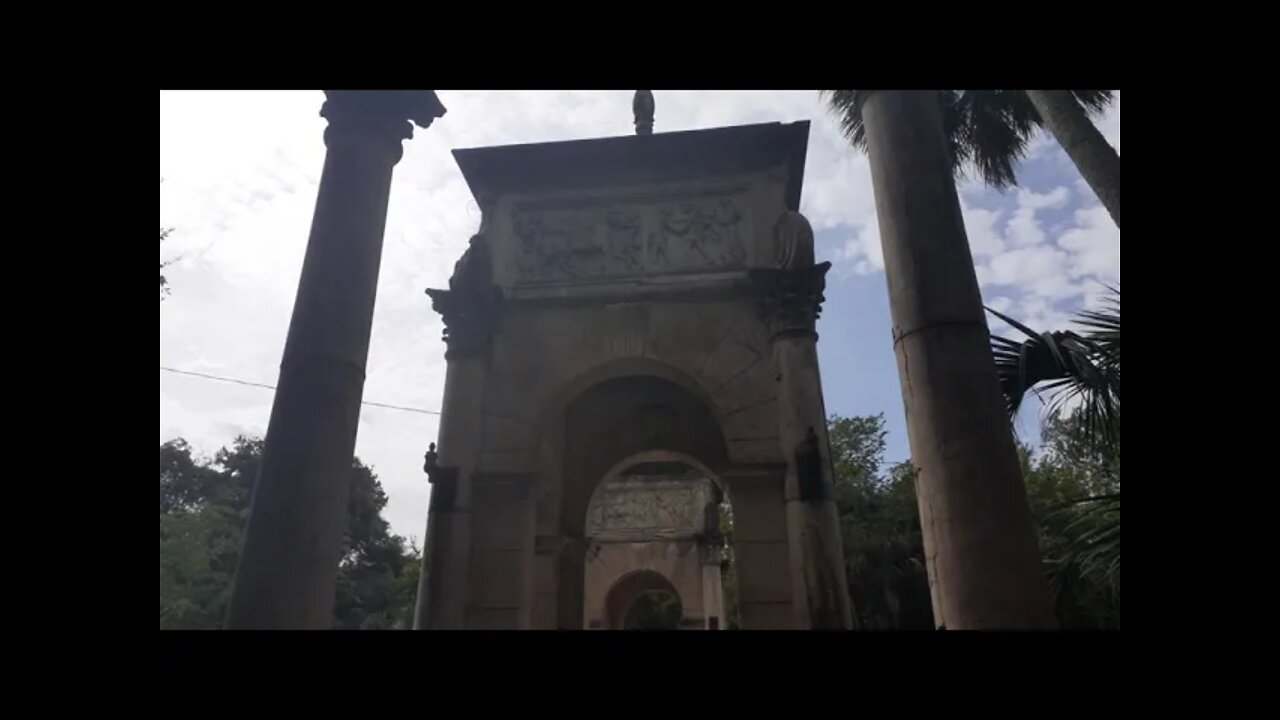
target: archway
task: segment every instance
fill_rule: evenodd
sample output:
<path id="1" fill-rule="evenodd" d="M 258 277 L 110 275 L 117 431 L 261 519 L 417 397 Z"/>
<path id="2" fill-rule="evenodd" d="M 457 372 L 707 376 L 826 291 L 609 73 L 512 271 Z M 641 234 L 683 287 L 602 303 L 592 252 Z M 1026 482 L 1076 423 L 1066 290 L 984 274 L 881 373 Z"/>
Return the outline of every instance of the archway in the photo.
<path id="1" fill-rule="evenodd" d="M 815 329 L 828 265 L 814 264 L 812 230 L 798 211 L 808 124 L 771 124 L 683 133 L 457 151 L 459 164 L 482 209 L 481 223 L 446 290 L 431 290 L 432 303 L 445 319 L 448 367 L 436 462 L 431 463 L 432 499 L 416 626 L 442 628 L 583 628 L 587 507 L 593 492 L 616 464 L 643 452 L 666 451 L 687 455 L 730 488 L 736 521 L 732 550 L 739 569 L 742 628 L 846 627 L 848 618 L 837 519 L 830 491 L 830 463 L 818 461 L 826 442 Z"/>
<path id="2" fill-rule="evenodd" d="M 635 602 L 651 613 L 650 623 L 667 624 L 677 603 L 682 612 L 673 621 L 682 629 L 727 629 L 736 625 L 730 619 L 736 617 L 736 569 L 732 565 L 732 553 L 726 542 L 725 523 L 730 520 L 729 499 L 714 473 L 694 459 L 670 451 L 648 451 L 612 468 L 595 490 L 588 507 L 585 529 L 584 588 L 584 626 L 588 629 L 616 629 L 627 626 L 620 623 L 620 614 L 626 610 L 613 599 L 619 582 L 639 572 L 657 573 L 673 587 L 674 595 L 646 587 Z"/>
<path id="3" fill-rule="evenodd" d="M 651 570 L 638 570 L 619 578 L 610 589 L 606 597 L 607 621 L 609 629 L 664 630 L 678 630 L 683 614 L 683 606 L 678 590 L 664 575 Z"/>
<path id="4" fill-rule="evenodd" d="M 669 380 L 653 376 L 637 375 L 610 378 L 591 386 L 566 405 L 561 426 L 561 472 L 559 492 L 559 526 L 569 545 L 560 560 L 557 626 L 563 629 L 589 627 L 585 594 L 588 541 L 587 524 L 589 506 L 600 484 L 639 458 L 688 458 L 684 465 L 713 476 L 729 463 L 720 424 L 703 400 L 688 389 Z M 695 544 L 691 539 L 680 548 L 691 552 Z"/>

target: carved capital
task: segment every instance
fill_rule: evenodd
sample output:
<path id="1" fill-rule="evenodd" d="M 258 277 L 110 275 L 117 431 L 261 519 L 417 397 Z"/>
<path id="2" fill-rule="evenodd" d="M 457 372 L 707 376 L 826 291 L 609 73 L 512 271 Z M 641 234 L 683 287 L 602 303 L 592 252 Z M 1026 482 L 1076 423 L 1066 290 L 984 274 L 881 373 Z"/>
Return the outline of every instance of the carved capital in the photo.
<path id="1" fill-rule="evenodd" d="M 463 290 L 449 290 L 429 289 L 425 292 L 431 298 L 433 309 L 442 316 L 445 326 L 442 337 L 448 348 L 446 355 L 479 353 L 487 349 L 489 340 L 496 326 L 500 307 L 500 292 L 495 286 L 484 288 L 470 288 Z"/>
<path id="2" fill-rule="evenodd" d="M 824 298 L 825 276 L 831 265 L 830 261 L 795 269 L 782 269 L 760 268 L 750 270 L 751 281 L 757 291 L 761 313 L 767 323 L 773 340 L 789 337 L 813 337 Z"/>
<path id="3" fill-rule="evenodd" d="M 412 138 L 414 124 L 424 129 L 430 126 L 433 120 L 444 115 L 446 110 L 433 91 L 417 90 L 373 91 L 369 90 L 325 90 L 326 99 L 319 114 L 330 122 L 324 137 L 329 148 L 342 139 L 358 136 L 383 141 L 394 147 L 394 161 L 398 162 L 403 152 L 401 141 Z"/>

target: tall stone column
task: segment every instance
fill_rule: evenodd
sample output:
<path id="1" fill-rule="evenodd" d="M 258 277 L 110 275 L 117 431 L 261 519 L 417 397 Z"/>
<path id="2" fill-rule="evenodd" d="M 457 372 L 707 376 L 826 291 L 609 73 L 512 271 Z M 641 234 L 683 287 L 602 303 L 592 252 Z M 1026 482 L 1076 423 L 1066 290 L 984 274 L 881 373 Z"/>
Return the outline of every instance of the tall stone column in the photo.
<path id="1" fill-rule="evenodd" d="M 936 625 L 948 629 L 1033 629 L 1053 627 L 1053 619 L 1026 494 L 988 340 L 988 331 L 952 173 L 936 94 L 928 91 L 875 91 L 862 108 L 887 276 L 894 337 L 916 481 Z"/>
<path id="2" fill-rule="evenodd" d="M 433 486 L 414 622 L 415 629 L 463 629 L 466 624 L 466 608 L 470 566 L 472 493 L 472 478 L 479 454 L 482 428 L 483 389 L 490 337 L 496 323 L 500 296 L 492 281 L 491 255 L 482 231 L 471 239 L 470 246 L 455 267 L 449 290 L 427 290 L 435 309 L 444 320 L 447 367 L 439 433 L 438 458 L 428 460 L 427 470 Z"/>
<path id="3" fill-rule="evenodd" d="M 807 220 L 797 212 L 788 211 L 775 226 L 776 269 L 751 270 L 770 331 L 774 366 L 778 380 L 779 435 L 787 462 L 785 490 L 789 558 L 798 627 L 818 629 L 851 629 L 852 619 L 834 490 L 824 404 L 816 348 L 816 325 L 830 263 L 814 264 L 813 232 Z"/>
<path id="4" fill-rule="evenodd" d="M 226 622 L 228 629 L 326 629 L 331 627 L 336 578 L 345 527 L 352 466 L 393 167 L 402 156 L 401 142 L 412 137 L 414 123 L 424 129 L 446 112 L 433 91 L 328 91 L 320 114 L 330 122 L 324 137 L 328 147 L 307 249 L 286 344 L 249 521 Z"/>

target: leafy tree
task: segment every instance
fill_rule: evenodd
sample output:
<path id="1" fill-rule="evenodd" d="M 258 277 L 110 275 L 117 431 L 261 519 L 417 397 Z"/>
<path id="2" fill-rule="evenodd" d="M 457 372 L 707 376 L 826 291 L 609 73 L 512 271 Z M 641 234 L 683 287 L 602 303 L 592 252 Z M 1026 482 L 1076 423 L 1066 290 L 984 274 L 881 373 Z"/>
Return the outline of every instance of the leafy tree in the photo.
<path id="1" fill-rule="evenodd" d="M 846 418 L 834 415 L 828 422 L 836 490 L 851 601 L 857 627 L 864 630 L 934 628 L 912 465 L 906 461 L 882 470 L 886 432 L 882 415 Z M 1107 450 L 1096 442 L 1081 411 L 1063 418 L 1050 417 L 1045 423 L 1040 450 L 1033 454 L 1025 444 L 1018 445 L 1031 509 L 1039 528 L 1041 546 L 1055 593 L 1057 616 L 1062 628 L 1119 628 L 1119 571 L 1107 574 L 1099 563 L 1079 562 L 1080 538 L 1110 526 L 1112 518 L 1095 504 L 1077 502 L 1079 498 L 1119 497 L 1119 452 Z"/>
<path id="2" fill-rule="evenodd" d="M 161 444 L 160 517 L 160 628 L 211 629 L 220 627 L 225 614 L 264 445 L 262 440 L 241 437 L 207 463 L 192 456 L 190 445 L 180 439 Z M 388 501 L 375 474 L 356 458 L 349 508 L 349 526 L 341 559 L 334 615 L 334 627 L 354 629 L 394 629 L 410 627 L 417 586 L 419 551 L 391 532 L 381 513 Z"/>
<path id="3" fill-rule="evenodd" d="M 1098 444 L 1090 433 L 1081 411 L 1064 417 L 1048 416 L 1043 427 L 1041 450 L 1033 457 L 1024 451 L 1024 466 L 1029 502 L 1040 529 L 1041 545 L 1055 598 L 1055 609 L 1062 628 L 1101 629 L 1120 628 L 1119 511 L 1119 444 L 1107 448 Z M 1109 540 L 1114 537 L 1114 551 Z"/>
<path id="4" fill-rule="evenodd" d="M 933 629 L 934 625 L 914 483 L 914 471 L 908 462 L 899 463 L 882 472 L 886 433 L 883 415 L 848 417 L 833 416 L 828 422 L 838 510 L 851 600 L 857 628 L 868 630 L 887 629 Z"/>
<path id="5" fill-rule="evenodd" d="M 942 111 L 945 134 L 957 178 L 971 165 L 986 183 L 1000 190 L 1016 184 L 1015 166 L 1024 157 L 1029 140 L 1037 127 L 1043 127 L 1054 136 L 1119 226 L 1120 157 L 1089 119 L 1100 115 L 1114 100 L 1114 92 L 1095 90 L 1046 91 L 997 90 L 939 90 L 938 98 Z M 860 150 L 866 150 L 866 139 L 861 110 L 862 104 L 871 90 L 830 90 L 823 92 L 850 142 Z"/>

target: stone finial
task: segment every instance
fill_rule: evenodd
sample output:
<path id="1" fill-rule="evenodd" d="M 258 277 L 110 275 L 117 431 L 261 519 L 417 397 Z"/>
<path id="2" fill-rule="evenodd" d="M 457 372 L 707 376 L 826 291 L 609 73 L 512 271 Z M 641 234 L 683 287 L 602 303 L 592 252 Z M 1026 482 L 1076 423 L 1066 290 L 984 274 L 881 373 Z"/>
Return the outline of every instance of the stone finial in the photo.
<path id="1" fill-rule="evenodd" d="M 799 212 L 787 210 L 779 219 L 774 228 L 775 257 L 778 269 L 798 269 L 812 267 L 815 261 L 814 242 L 814 232 L 808 220 Z"/>
<path id="2" fill-rule="evenodd" d="M 651 90 L 637 90 L 633 100 L 633 110 L 637 135 L 651 135 L 653 131 L 655 111 L 655 100 Z"/>

